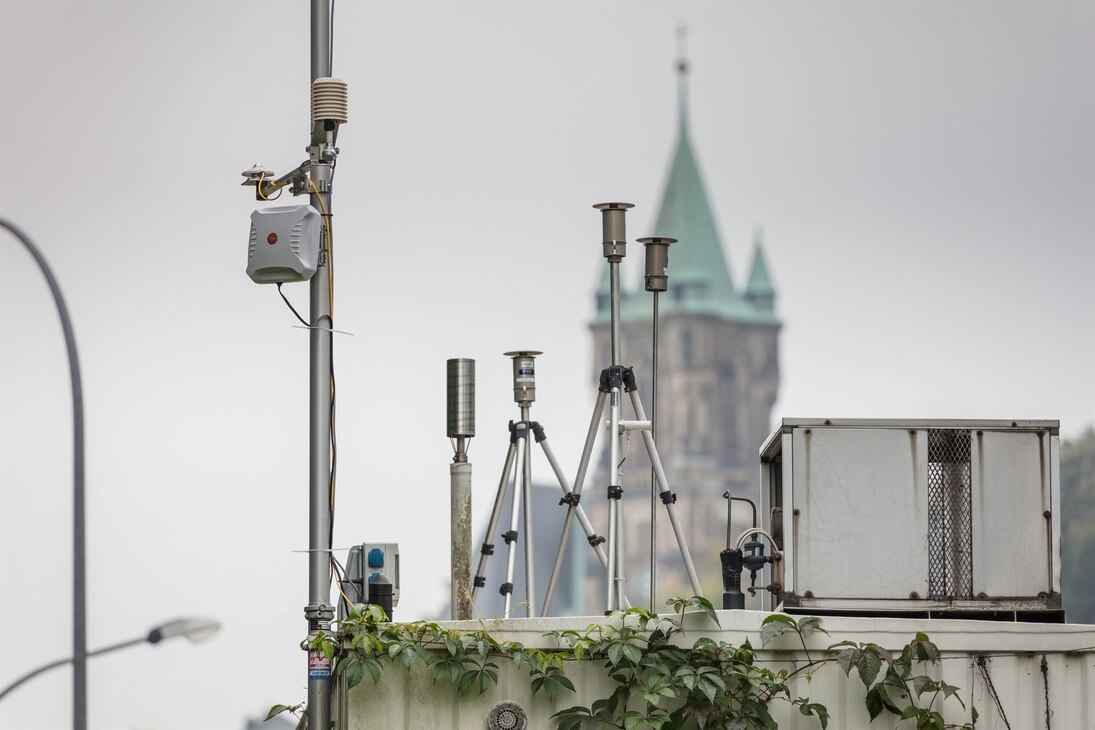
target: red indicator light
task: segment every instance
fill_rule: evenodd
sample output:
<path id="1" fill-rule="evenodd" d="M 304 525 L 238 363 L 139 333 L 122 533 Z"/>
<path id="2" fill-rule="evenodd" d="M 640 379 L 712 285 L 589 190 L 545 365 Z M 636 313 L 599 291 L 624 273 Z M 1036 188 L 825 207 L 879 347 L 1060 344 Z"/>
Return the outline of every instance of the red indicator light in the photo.
<path id="1" fill-rule="evenodd" d="M 274 245 L 278 242 L 278 237 L 275 232 L 271 232 L 267 238 L 267 243 L 270 245 Z"/>

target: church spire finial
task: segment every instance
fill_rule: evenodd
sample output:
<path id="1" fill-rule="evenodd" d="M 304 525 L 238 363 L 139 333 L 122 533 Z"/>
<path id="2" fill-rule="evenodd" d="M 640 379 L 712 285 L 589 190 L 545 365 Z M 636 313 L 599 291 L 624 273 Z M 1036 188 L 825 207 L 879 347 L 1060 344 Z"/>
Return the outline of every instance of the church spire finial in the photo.
<path id="1" fill-rule="evenodd" d="M 681 22 L 676 28 L 677 46 L 677 61 L 676 68 L 678 76 L 678 104 L 680 132 L 683 136 L 687 131 L 687 77 L 689 70 L 689 63 L 687 57 L 687 27 Z"/>

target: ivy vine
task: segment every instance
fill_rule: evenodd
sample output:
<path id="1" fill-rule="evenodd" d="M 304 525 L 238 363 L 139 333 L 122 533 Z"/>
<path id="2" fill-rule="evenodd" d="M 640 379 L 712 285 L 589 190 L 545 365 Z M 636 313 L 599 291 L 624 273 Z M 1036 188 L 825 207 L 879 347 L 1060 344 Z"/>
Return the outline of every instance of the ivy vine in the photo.
<path id="1" fill-rule="evenodd" d="M 672 614 L 659 615 L 637 607 L 614 613 L 583 631 L 553 631 L 545 634 L 557 647 L 553 649 L 528 648 L 518 642 L 499 641 L 490 635 L 491 622 L 473 631 L 450 630 L 432 622 L 389 623 L 379 606 L 358 604 L 332 633 L 321 632 L 301 646 L 320 651 L 335 662 L 335 675 L 344 677 L 349 688 L 360 684 L 367 674 L 375 684 L 389 664 L 425 665 L 436 682 L 450 683 L 458 693 L 485 693 L 498 683 L 500 663 L 509 662 L 528 672 L 532 694 L 544 693 L 551 701 L 564 692 L 576 693 L 574 685 L 564 672 L 565 662 L 590 662 L 602 665 L 615 687 L 609 696 L 559 711 L 553 715 L 558 730 L 602 730 L 606 728 L 670 730 L 729 728 L 744 730 L 778 730 L 769 708 L 774 701 L 786 702 L 827 730 L 831 718 L 825 706 L 792 690 L 795 679 L 807 678 L 824 666 L 835 664 L 850 678 L 853 669 L 865 688 L 865 706 L 872 721 L 884 711 L 896 715 L 919 730 L 972 730 L 972 725 L 947 723 L 942 714 L 943 703 L 952 698 L 964 706 L 956 688 L 923 672 L 940 663 L 939 649 L 921 632 L 897 653 L 871 643 L 838 642 L 812 655 L 806 641 L 812 634 L 827 634 L 818 618 L 771 614 L 763 620 L 760 635 L 762 648 L 782 635 L 795 634 L 807 659 L 775 670 L 760 662 L 749 640 L 737 646 L 702 636 L 689 647 L 672 637 L 683 634 L 685 612 L 698 612 L 718 626 L 718 616 L 707 598 L 671 599 Z M 274 705 L 266 719 L 283 712 L 301 713 L 303 705 Z"/>

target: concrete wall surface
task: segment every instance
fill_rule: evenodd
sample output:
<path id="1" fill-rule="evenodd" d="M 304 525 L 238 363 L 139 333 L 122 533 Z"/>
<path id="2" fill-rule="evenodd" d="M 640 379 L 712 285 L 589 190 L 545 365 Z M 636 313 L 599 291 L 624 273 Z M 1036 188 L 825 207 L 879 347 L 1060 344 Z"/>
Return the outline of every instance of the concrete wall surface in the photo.
<path id="1" fill-rule="evenodd" d="M 892 650 L 900 649 L 922 630 L 943 652 L 939 669 L 922 671 L 957 687 L 965 707 L 953 699 L 946 700 L 944 716 L 949 723 L 970 722 L 976 709 L 977 729 L 1076 730 L 1095 728 L 1095 626 L 952 620 L 827 617 L 820 624 L 831 635 L 815 634 L 806 641 L 813 658 L 838 641 L 871 642 Z M 408 672 L 401 662 L 387 662 L 378 684 L 367 678 L 352 690 L 338 687 L 334 715 L 338 730 L 396 729 L 415 730 L 485 729 L 491 708 L 503 701 L 517 702 L 527 714 L 529 730 L 546 730 L 555 726 L 549 718 L 554 712 L 608 696 L 613 688 L 599 661 L 568 662 L 566 670 L 578 693 L 562 692 L 551 702 L 542 693 L 532 696 L 527 670 L 506 659 L 497 661 L 501 670 L 499 683 L 481 696 L 474 691 L 459 694 L 446 680 L 436 683 L 421 663 Z M 898 722 L 894 716 L 884 712 L 871 724 L 864 703 L 865 688 L 854 670 L 849 678 L 834 664 L 815 673 L 808 681 L 803 675 L 792 682 L 791 693 L 825 705 L 831 716 L 829 728 L 885 730 L 914 727 L 910 721 Z M 443 623 L 444 628 L 477 630 L 485 626 L 498 641 L 519 641 L 527 647 L 556 648 L 554 640 L 543 636 L 546 631 L 584 630 L 604 617 Z M 701 615 L 689 615 L 676 643 L 689 646 L 702 636 L 737 645 L 747 640 L 759 648 L 761 623 L 768 613 L 718 611 L 721 629 Z M 758 653 L 758 662 L 776 668 L 806 661 L 806 653 L 794 634 L 779 637 Z M 781 729 L 819 730 L 817 718 L 803 716 L 786 702 L 776 698 L 769 706 Z"/>

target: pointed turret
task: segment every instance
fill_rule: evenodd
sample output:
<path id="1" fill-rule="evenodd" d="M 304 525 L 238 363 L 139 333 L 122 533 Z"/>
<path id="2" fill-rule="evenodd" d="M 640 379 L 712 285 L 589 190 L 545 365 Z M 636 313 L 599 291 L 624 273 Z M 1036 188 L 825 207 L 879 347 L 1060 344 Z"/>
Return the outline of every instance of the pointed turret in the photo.
<path id="1" fill-rule="evenodd" d="M 688 133 L 687 86 L 688 63 L 682 59 L 678 64 L 678 139 L 669 176 L 665 187 L 654 233 L 659 236 L 671 236 L 679 240 L 670 257 L 670 289 L 665 312 L 682 311 L 730 316 L 742 308 L 743 303 L 734 288 Z"/>
<path id="2" fill-rule="evenodd" d="M 745 298 L 758 310 L 768 313 L 774 313 L 775 291 L 767 266 L 763 246 L 763 231 L 758 227 L 754 234 L 754 255 L 749 277 L 745 292 Z"/>

